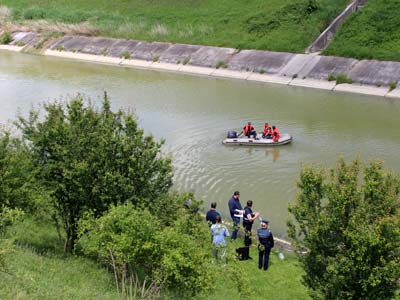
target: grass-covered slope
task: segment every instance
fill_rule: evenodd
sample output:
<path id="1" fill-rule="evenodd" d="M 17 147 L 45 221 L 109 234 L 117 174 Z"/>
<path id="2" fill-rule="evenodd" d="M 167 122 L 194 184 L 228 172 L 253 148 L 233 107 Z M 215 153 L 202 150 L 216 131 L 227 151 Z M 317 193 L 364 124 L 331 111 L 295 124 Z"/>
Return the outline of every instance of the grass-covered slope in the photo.
<path id="1" fill-rule="evenodd" d="M 400 0 L 369 0 L 366 5 L 362 9 L 352 16 L 344 23 L 336 36 L 324 53 L 327 55 L 333 55 L 363 59 L 371 59 L 400 61 Z"/>
<path id="2" fill-rule="evenodd" d="M 23 223 L 12 227 L 8 231 L 8 237 L 13 237 L 16 244 L 14 253 L 8 256 L 7 263 L 9 274 L 0 272 L 0 299 L 4 300 L 13 299 L 36 299 L 57 300 L 64 299 L 87 300 L 85 299 L 109 300 L 118 298 L 113 281 L 113 275 L 94 261 L 78 255 L 66 256 L 62 254 L 62 244 L 54 227 L 47 222 L 32 221 L 32 219 L 25 219 Z M 241 299 L 238 293 L 237 284 L 250 284 L 249 289 L 252 293 L 250 297 L 255 300 L 268 298 L 278 300 L 296 299 L 301 300 L 310 300 L 306 289 L 301 283 L 302 270 L 293 254 L 285 253 L 285 260 L 280 260 L 277 254 L 279 249 L 274 249 L 270 257 L 270 268 L 267 272 L 257 269 L 257 260 L 258 252 L 255 246 L 251 248 L 252 261 L 233 261 L 234 249 L 242 245 L 244 238 L 239 238 L 236 242 L 228 244 L 228 262 L 227 266 L 215 265 L 216 280 L 214 284 L 214 289 L 205 295 L 200 296 L 198 300 L 215 299 L 228 299 L 237 300 Z M 235 280 L 227 274 L 227 269 L 231 268 L 235 263 L 239 271 Z"/>
<path id="3" fill-rule="evenodd" d="M 244 49 L 258 49 L 293 52 L 302 52 L 346 5 L 349 0 L 253 0 L 249 1 L 235 0 L 121 0 L 114 1 L 104 0 L 89 1 L 73 0 L 0 0 L 0 4 L 8 7 L 11 11 L 11 15 L 14 21 L 35 20 L 43 19 L 71 23 L 87 22 L 99 29 L 101 35 L 132 39 L 162 41 L 182 43 L 232 47 Z"/>
<path id="4" fill-rule="evenodd" d="M 27 219 L 24 223 L 9 229 L 8 236 L 14 238 L 17 245 L 14 250 L 7 258 L 7 267 L 9 274 L 0 272 L 0 299 L 5 300 L 18 299 L 22 300 L 35 299 L 58 300 L 68 300 L 72 299 L 79 300 L 113 300 L 118 298 L 111 274 L 96 263 L 86 258 L 75 256 L 64 256 L 62 252 L 63 246 L 53 226 L 47 223 L 45 224 Z"/>

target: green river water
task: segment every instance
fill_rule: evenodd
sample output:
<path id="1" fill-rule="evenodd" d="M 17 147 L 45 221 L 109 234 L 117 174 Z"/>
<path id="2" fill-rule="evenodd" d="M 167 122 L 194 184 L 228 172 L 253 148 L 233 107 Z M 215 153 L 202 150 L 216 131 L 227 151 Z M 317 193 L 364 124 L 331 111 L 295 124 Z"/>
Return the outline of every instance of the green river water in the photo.
<path id="1" fill-rule="evenodd" d="M 227 218 L 227 200 L 235 190 L 241 190 L 241 201 L 243 206 L 248 199 L 255 201 L 253 207 L 269 220 L 275 235 L 286 237 L 287 204 L 295 199 L 297 191 L 296 184 L 302 163 L 319 163 L 332 167 L 340 155 L 349 160 L 359 156 L 363 159 L 379 158 L 385 161 L 385 166 L 396 172 L 400 171 L 400 102 L 382 98 L 340 93 L 279 85 L 271 85 L 242 81 L 201 77 L 92 64 L 18 53 L 0 52 L 0 124 L 6 124 L 19 113 L 26 114 L 33 107 L 37 108 L 45 101 L 63 98 L 80 93 L 87 95 L 96 105 L 100 102 L 103 91 L 108 91 L 114 109 L 121 108 L 135 112 L 141 126 L 158 139 L 166 138 L 164 152 L 173 155 L 174 173 L 174 190 L 193 192 L 204 200 L 206 209 L 213 200 L 218 203 L 218 210 Z M 223 146 L 221 142 L 225 137 L 228 130 L 239 130 L 250 119 L 259 131 L 266 121 L 279 127 L 282 133 L 289 133 L 294 137 L 293 144 L 275 148 Z"/>

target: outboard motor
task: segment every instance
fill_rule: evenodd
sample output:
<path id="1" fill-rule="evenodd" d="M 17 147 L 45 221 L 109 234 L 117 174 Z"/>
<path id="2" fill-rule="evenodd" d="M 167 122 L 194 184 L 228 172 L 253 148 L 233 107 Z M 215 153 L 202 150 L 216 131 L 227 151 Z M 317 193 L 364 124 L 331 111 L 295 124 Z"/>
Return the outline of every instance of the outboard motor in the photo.
<path id="1" fill-rule="evenodd" d="M 228 131 L 227 138 L 237 138 L 237 132 L 235 131 Z"/>

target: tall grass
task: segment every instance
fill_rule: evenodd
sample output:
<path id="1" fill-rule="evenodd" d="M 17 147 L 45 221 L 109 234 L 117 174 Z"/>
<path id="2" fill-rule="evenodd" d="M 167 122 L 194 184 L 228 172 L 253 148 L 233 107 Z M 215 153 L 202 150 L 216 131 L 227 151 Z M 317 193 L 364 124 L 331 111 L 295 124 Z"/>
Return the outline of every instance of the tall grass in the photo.
<path id="1" fill-rule="evenodd" d="M 358 12 L 352 16 L 344 23 L 336 36 L 324 53 L 328 55 L 335 55 L 347 57 L 352 57 L 362 59 L 372 59 L 400 61 L 400 19 L 399 14 L 400 0 L 369 0 L 365 6 Z"/>
<path id="2" fill-rule="evenodd" d="M 196 0 L 176 0 L 146 1 L 136 0 L 115 2 L 106 0 L 89 1 L 73 0 L 68 1 L 68 6 L 64 0 L 34 0 L 27 2 L 23 0 L 2 0 L 0 2 L 12 9 L 12 19 L 16 22 L 28 21 L 45 19 L 51 22 L 58 22 L 78 24 L 87 22 L 99 29 L 101 35 L 142 40 L 175 42 L 182 43 L 232 47 L 237 48 L 262 49 L 295 52 L 302 52 L 311 42 L 342 9 L 348 1 L 344 0 L 255 0 L 251 1 L 233 0 L 218 0 L 214 1 Z"/>

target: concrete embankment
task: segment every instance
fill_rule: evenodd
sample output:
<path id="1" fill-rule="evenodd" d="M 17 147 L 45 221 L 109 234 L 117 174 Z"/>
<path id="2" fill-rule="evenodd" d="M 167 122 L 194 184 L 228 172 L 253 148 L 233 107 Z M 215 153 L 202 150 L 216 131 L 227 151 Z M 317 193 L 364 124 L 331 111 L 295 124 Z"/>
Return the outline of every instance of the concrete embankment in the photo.
<path id="1" fill-rule="evenodd" d="M 137 68 L 189 73 L 199 75 L 240 79 L 245 80 L 298 86 L 344 92 L 358 93 L 396 98 L 400 98 L 400 88 L 394 88 L 400 80 L 400 62 L 395 62 L 368 60 L 358 60 L 349 58 L 331 57 L 312 54 L 299 54 L 252 50 L 240 50 L 229 48 L 141 41 L 94 37 L 66 36 L 50 40 L 44 40 L 39 34 L 28 32 L 14 32 L 12 36 L 12 42 L 8 45 L 1 45 L 0 49 L 28 52 L 41 47 L 41 52 L 45 55 Z M 334 81 L 328 81 L 328 77 L 342 75 L 352 80 L 353 84 L 338 84 Z"/>

